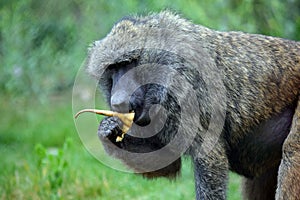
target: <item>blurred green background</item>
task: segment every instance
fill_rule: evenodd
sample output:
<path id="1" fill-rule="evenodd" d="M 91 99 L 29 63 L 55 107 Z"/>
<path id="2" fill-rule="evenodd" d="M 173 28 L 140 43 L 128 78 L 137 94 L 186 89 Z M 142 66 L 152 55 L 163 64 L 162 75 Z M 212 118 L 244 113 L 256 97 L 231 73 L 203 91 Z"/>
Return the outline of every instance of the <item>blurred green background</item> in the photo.
<path id="1" fill-rule="evenodd" d="M 148 181 L 136 175 L 119 172 L 102 164 L 91 156 L 82 145 L 75 128 L 72 113 L 72 87 L 77 72 L 85 58 L 88 45 L 105 36 L 115 22 L 123 16 L 133 14 L 143 14 L 168 9 L 177 12 L 196 23 L 220 30 L 237 30 L 283 37 L 295 40 L 300 40 L 300 0 L 294 0 L 281 1 L 277 0 L 247 0 L 243 1 L 235 0 L 198 1 L 194 0 L 175 0 L 171 1 L 163 0 L 148 1 L 144 0 L 109 1 L 59 0 L 44 1 L 30 0 L 0 0 L 0 144 L 0 199 L 142 199 L 194 199 L 194 190 L 192 168 L 189 158 L 184 161 L 182 176 L 173 182 L 162 179 Z M 228 199 L 241 199 L 240 190 L 240 178 L 234 174 L 230 174 L 230 181 Z"/>

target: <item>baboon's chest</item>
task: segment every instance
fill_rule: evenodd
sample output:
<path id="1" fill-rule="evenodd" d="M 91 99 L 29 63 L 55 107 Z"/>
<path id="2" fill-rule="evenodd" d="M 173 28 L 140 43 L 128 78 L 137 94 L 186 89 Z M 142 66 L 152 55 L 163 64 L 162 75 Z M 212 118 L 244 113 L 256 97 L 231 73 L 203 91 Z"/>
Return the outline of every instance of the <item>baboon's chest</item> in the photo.
<path id="1" fill-rule="evenodd" d="M 269 168 L 279 165 L 281 158 L 282 150 L 282 146 L 285 139 L 289 133 L 290 128 L 294 111 L 294 107 L 288 107 L 283 112 L 278 115 L 274 116 L 255 127 L 251 128 L 249 132 L 244 135 L 239 141 L 233 144 L 231 142 L 231 148 L 229 151 L 229 160 L 232 170 L 236 172 L 249 177 L 253 177 L 263 172 Z"/>

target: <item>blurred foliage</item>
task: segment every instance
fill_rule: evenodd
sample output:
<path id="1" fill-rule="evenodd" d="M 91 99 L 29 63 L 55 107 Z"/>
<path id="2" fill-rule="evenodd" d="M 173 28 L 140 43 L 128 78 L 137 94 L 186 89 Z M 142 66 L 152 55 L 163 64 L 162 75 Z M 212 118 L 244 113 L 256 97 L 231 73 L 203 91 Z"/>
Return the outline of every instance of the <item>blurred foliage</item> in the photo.
<path id="1" fill-rule="evenodd" d="M 36 144 L 35 149 L 37 156 L 37 169 L 39 169 L 39 177 L 42 187 L 42 191 L 51 191 L 51 199 L 57 199 L 62 198 L 61 191 L 60 189 L 67 178 L 65 177 L 67 176 L 68 162 L 65 157 L 65 152 L 68 151 L 70 145 L 71 145 L 72 141 L 69 137 L 65 142 L 62 148 L 53 148 L 49 149 L 45 148 L 42 144 Z"/>
<path id="2" fill-rule="evenodd" d="M 270 1 L 264 0 L 246 0 L 242 1 L 236 0 L 217 0 L 213 1 L 205 0 L 200 1 L 194 0 L 176 0 L 172 1 L 164 0 L 132 0 L 120 1 L 114 0 L 108 1 L 58 0 L 46 1 L 26 0 L 22 1 L 14 0 L 1 0 L 0 5 L 0 92 L 17 97 L 21 95 L 41 99 L 46 99 L 48 94 L 60 91 L 71 87 L 78 69 L 84 61 L 88 44 L 103 37 L 117 20 L 123 16 L 137 13 L 142 14 L 168 9 L 179 13 L 197 23 L 219 30 L 240 30 L 253 33 L 258 33 L 300 40 L 300 1 L 296 0 L 281 1 L 277 0 Z"/>

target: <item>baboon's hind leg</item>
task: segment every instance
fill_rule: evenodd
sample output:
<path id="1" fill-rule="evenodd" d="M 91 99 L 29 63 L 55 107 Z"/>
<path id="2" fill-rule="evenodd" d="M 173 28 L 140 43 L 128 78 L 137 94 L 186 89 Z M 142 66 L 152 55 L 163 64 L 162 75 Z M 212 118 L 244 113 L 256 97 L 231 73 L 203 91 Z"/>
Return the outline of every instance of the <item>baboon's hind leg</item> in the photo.
<path id="1" fill-rule="evenodd" d="M 283 157 L 279 168 L 278 177 L 278 185 L 276 195 L 276 200 L 300 200 L 300 98 L 299 98 L 297 107 L 294 115 L 292 124 L 290 132 L 283 145 Z"/>
<path id="2" fill-rule="evenodd" d="M 265 173 L 258 177 L 256 177 L 252 179 L 247 178 L 243 178 L 243 191 L 242 189 L 244 200 L 274 200 L 275 198 L 275 194 L 277 182 L 278 165 L 271 169 L 268 169 Z"/>

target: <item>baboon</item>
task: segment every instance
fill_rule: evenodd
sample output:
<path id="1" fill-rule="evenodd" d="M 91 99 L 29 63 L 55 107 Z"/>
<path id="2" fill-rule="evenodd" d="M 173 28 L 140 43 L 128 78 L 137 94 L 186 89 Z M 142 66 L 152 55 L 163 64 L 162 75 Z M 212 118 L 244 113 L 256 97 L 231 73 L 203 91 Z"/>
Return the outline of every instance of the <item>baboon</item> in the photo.
<path id="1" fill-rule="evenodd" d="M 299 199 L 300 189 L 300 42 L 268 36 L 238 32 L 226 32 L 216 31 L 193 23 L 171 12 L 165 11 L 142 17 L 138 16 L 126 17 L 117 22 L 106 37 L 96 42 L 90 47 L 86 65 L 87 72 L 97 79 L 111 109 L 118 112 L 135 112 L 134 124 L 122 141 L 116 143 L 116 138 L 120 133 L 122 122 L 116 117 L 106 117 L 100 122 L 98 135 L 108 153 L 124 161 L 124 163 L 147 178 L 163 177 L 174 178 L 179 174 L 182 155 L 190 155 L 194 165 L 196 199 L 226 199 L 226 192 L 229 170 L 237 173 L 243 177 L 243 194 L 245 199 Z M 221 126 L 217 139 L 207 141 L 205 137 L 216 134 L 215 127 Z M 161 150 L 165 150 L 152 158 L 149 153 Z M 163 148 L 174 140 L 178 142 L 170 148 Z M 155 124 L 151 128 L 140 131 L 149 124 Z M 193 109 L 185 112 L 186 103 Z M 145 75 L 153 81 L 143 82 Z M 205 146 L 212 149 L 208 151 L 202 150 Z M 196 104 L 191 101 L 194 96 L 197 100 Z M 163 127 L 156 127 L 163 120 Z M 166 161 L 163 165 L 159 166 L 160 161 Z M 160 116 L 160 109 L 164 114 Z"/>

